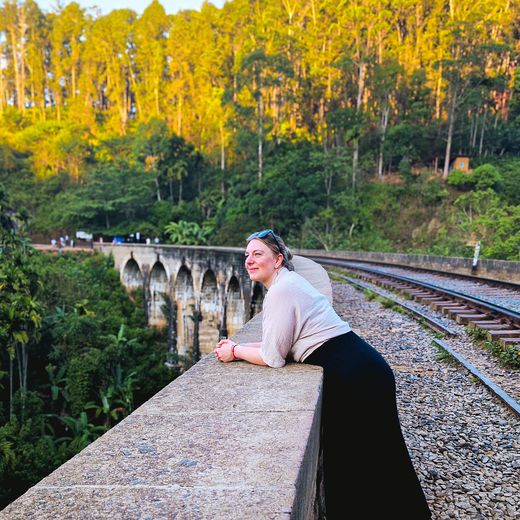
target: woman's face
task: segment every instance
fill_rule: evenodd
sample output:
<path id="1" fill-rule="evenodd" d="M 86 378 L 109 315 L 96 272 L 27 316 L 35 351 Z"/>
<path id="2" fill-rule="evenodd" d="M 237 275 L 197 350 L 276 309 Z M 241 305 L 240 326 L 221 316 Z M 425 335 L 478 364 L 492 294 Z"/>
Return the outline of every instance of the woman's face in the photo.
<path id="1" fill-rule="evenodd" d="M 256 281 L 261 283 L 267 287 L 271 285 L 277 270 L 282 264 L 283 258 L 281 254 L 275 255 L 261 240 L 253 239 L 248 244 L 245 254 L 245 266 L 252 281 Z"/>

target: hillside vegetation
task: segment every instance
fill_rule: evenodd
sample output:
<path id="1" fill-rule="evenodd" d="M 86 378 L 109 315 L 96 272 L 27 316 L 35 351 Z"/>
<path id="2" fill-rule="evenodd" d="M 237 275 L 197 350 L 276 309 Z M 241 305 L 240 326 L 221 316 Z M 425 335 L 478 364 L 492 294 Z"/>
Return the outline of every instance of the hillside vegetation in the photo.
<path id="1" fill-rule="evenodd" d="M 293 246 L 425 252 L 453 255 L 470 254 L 470 245 L 481 239 L 483 256 L 519 260 L 520 112 L 520 74 L 515 57 L 519 52 L 519 3 L 496 0 L 485 2 L 426 0 L 422 2 L 361 0 L 342 2 L 323 0 L 232 0 L 219 10 L 207 2 L 200 10 L 168 15 L 156 0 L 139 16 L 128 8 L 97 17 L 73 2 L 53 13 L 43 13 L 35 1 L 5 1 L 0 9 L 0 119 L 0 179 L 16 207 L 27 211 L 31 236 L 45 240 L 80 230 L 108 236 L 134 233 L 183 243 L 240 244 L 251 230 L 270 226 L 280 231 Z M 470 155 L 473 175 L 450 179 L 450 164 L 456 155 Z"/>

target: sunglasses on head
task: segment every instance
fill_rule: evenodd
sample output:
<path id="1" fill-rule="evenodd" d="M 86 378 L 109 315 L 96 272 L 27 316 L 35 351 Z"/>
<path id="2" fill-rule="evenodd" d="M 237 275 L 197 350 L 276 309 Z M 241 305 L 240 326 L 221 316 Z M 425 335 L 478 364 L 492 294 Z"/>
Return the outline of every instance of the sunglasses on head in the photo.
<path id="1" fill-rule="evenodd" d="M 265 238 L 268 234 L 272 233 L 274 238 L 274 233 L 272 229 L 266 229 L 264 230 L 252 233 L 246 240 L 247 241 L 249 241 L 255 238 Z"/>
<path id="2" fill-rule="evenodd" d="M 251 234 L 246 240 L 248 242 L 256 238 L 261 239 L 261 238 L 265 238 L 267 235 L 272 234 L 273 239 L 279 251 L 282 255 L 284 255 L 283 250 L 277 238 L 272 229 L 264 229 L 266 230 L 259 231 Z"/>

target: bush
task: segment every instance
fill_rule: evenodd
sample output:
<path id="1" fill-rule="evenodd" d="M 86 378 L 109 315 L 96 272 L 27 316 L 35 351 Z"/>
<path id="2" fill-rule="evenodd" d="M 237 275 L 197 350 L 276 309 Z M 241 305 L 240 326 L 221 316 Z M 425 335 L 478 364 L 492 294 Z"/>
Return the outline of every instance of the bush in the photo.
<path id="1" fill-rule="evenodd" d="M 470 173 L 467 173 L 460 170 L 452 170 L 449 174 L 447 181 L 447 184 L 459 188 L 469 188 L 473 186 L 474 182 L 472 177 Z"/>

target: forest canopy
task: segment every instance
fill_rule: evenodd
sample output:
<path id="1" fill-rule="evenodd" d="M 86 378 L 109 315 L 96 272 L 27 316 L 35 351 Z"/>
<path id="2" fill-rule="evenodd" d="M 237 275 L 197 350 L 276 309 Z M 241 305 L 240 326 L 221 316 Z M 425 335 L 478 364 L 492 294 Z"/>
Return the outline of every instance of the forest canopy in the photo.
<path id="1" fill-rule="evenodd" d="M 159 1 L 153 0 L 141 15 L 127 8 L 96 16 L 73 2 L 47 14 L 33 0 L 4 0 L 0 12 L 0 179 L 16 204 L 28 210 L 31 236 L 45 238 L 80 229 L 107 235 L 139 233 L 167 240 L 238 245 L 252 228 L 275 227 L 295 246 L 469 254 L 468 244 L 482 240 L 482 255 L 514 260 L 519 258 L 518 245 L 518 193 L 520 140 L 519 3 L 500 0 L 483 2 L 427 0 L 412 2 L 405 0 L 231 0 L 220 9 L 206 2 L 200 10 L 167 15 Z M 485 192 L 479 183 L 447 183 L 453 159 L 458 155 L 469 156 L 471 169 L 488 163 L 500 178 Z M 498 217 L 500 226 L 489 226 Z"/>

